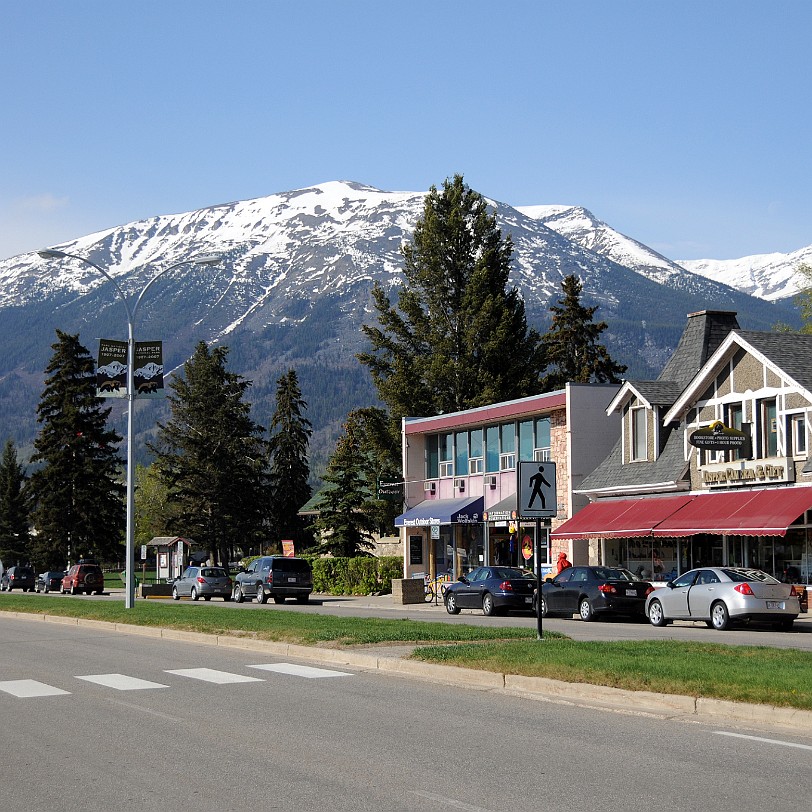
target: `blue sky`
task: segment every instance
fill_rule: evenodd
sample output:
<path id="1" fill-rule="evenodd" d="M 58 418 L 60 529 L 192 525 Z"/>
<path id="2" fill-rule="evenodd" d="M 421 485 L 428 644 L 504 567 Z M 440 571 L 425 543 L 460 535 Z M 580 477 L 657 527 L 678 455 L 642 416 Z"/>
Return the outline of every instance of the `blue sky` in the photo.
<path id="1" fill-rule="evenodd" d="M 583 205 L 612 226 L 673 258 L 735 258 L 754 253 L 788 252 L 812 243 L 810 60 L 811 3 L 806 0 L 500 0 L 139 0 L 0 0 L 0 259 L 134 220 L 266 195 L 332 180 L 354 180 L 387 190 L 424 190 L 458 172 L 481 194 L 513 205 L 566 204 Z"/>

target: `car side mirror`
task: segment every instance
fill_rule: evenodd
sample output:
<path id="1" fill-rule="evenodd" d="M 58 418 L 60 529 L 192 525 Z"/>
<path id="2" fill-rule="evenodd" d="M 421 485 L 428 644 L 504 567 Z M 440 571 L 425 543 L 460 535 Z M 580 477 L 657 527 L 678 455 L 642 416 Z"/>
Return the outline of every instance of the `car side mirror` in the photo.
<path id="1" fill-rule="evenodd" d="M 458 581 L 464 583 L 464 584 L 468 584 L 469 582 L 467 578 L 465 576 L 461 575 L 458 577 Z"/>
<path id="2" fill-rule="evenodd" d="M 668 581 L 666 585 L 669 589 L 674 589 L 675 587 L 675 585 L 673 581 Z"/>

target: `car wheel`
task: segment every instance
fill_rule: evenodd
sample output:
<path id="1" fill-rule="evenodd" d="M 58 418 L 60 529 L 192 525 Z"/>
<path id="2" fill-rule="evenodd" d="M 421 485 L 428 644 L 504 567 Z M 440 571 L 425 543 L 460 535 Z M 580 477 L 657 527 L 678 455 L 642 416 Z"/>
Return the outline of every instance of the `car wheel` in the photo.
<path id="1" fill-rule="evenodd" d="M 582 598 L 579 604 L 579 615 L 583 621 L 588 622 L 594 620 L 594 611 L 590 601 L 586 598 Z"/>
<path id="2" fill-rule="evenodd" d="M 455 595 L 453 592 L 447 592 L 445 598 L 445 602 L 447 613 L 454 615 L 460 614 L 460 609 L 457 603 Z"/>
<path id="3" fill-rule="evenodd" d="M 48 594 L 50 591 L 49 587 L 46 585 L 45 584 L 42 591 L 46 594 Z"/>
<path id="4" fill-rule="evenodd" d="M 78 589 L 75 585 L 71 587 L 70 591 L 71 595 L 75 595 L 79 594 L 79 590 Z"/>
<path id="5" fill-rule="evenodd" d="M 296 596 L 296 602 L 299 604 L 307 604 L 309 601 L 309 595 L 298 595 L 300 596 Z"/>
<path id="6" fill-rule="evenodd" d="M 779 631 L 788 631 L 792 630 L 794 623 L 795 618 L 782 618 L 777 622 L 776 626 Z"/>
<path id="7" fill-rule="evenodd" d="M 236 603 L 242 603 L 244 599 L 243 593 L 241 588 L 238 584 L 233 587 L 232 600 Z"/>
<path id="8" fill-rule="evenodd" d="M 667 621 L 661 604 L 659 600 L 655 600 L 650 603 L 648 613 L 648 617 L 651 624 L 656 627 L 662 627 L 666 625 Z"/>
<path id="9" fill-rule="evenodd" d="M 546 600 L 542 595 L 541 602 L 541 617 L 546 618 L 550 615 L 548 605 Z"/>
<path id="10" fill-rule="evenodd" d="M 723 631 L 729 628 L 730 622 L 729 617 L 729 613 L 725 604 L 721 601 L 716 601 L 711 608 L 711 619 L 713 626 L 716 630 Z"/>
<path id="11" fill-rule="evenodd" d="M 266 603 L 267 597 L 263 584 L 259 583 L 256 587 L 256 591 L 255 598 L 256 603 L 261 605 Z"/>
<path id="12" fill-rule="evenodd" d="M 199 597 L 197 591 L 193 586 L 190 593 L 190 597 L 192 601 L 197 601 Z"/>
<path id="13" fill-rule="evenodd" d="M 282 604 L 285 603 L 286 597 L 283 595 L 274 595 L 273 598 L 274 603 L 278 604 Z"/>
<path id="14" fill-rule="evenodd" d="M 210 595 L 207 595 L 203 596 L 205 601 L 210 601 L 211 597 Z"/>
<path id="15" fill-rule="evenodd" d="M 482 602 L 482 611 L 485 616 L 494 616 L 496 613 L 496 609 L 493 597 L 490 593 L 486 593 L 483 597 Z"/>
<path id="16" fill-rule="evenodd" d="M 172 592 L 172 596 L 173 600 L 178 601 L 180 598 L 178 591 L 176 587 L 173 587 Z"/>

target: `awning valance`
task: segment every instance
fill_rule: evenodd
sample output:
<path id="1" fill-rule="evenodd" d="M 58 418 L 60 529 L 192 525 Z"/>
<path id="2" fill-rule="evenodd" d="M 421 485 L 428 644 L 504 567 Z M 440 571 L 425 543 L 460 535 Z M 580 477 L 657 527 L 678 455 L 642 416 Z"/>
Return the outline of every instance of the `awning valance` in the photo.
<path id="1" fill-rule="evenodd" d="M 488 508 L 485 512 L 485 521 L 494 522 L 508 522 L 517 519 L 517 503 L 518 501 L 517 494 L 514 493 Z"/>
<path id="2" fill-rule="evenodd" d="M 425 500 L 402 514 L 395 519 L 395 527 L 414 527 L 460 523 L 465 524 L 478 523 L 482 522 L 483 498 L 479 496 L 456 499 L 435 499 Z"/>

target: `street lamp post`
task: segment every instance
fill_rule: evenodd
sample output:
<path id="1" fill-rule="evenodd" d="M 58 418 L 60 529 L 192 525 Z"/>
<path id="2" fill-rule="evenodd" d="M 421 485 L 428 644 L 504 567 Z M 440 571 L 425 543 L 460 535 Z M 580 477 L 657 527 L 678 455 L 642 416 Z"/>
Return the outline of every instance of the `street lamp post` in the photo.
<path id="1" fill-rule="evenodd" d="M 134 370 L 135 352 L 134 331 L 135 319 L 142 300 L 147 291 L 156 280 L 168 272 L 183 265 L 192 264 L 215 265 L 223 259 L 219 254 L 202 255 L 177 262 L 160 271 L 150 279 L 140 292 L 132 306 L 118 281 L 99 265 L 85 257 L 55 249 L 45 249 L 37 252 L 42 259 L 75 259 L 93 268 L 113 284 L 116 294 L 123 304 L 127 314 L 128 334 L 126 391 L 127 403 L 127 460 L 126 483 L 126 563 L 125 608 L 130 609 L 134 607 L 135 592 L 134 517 L 134 475 L 133 452 L 134 416 Z"/>

